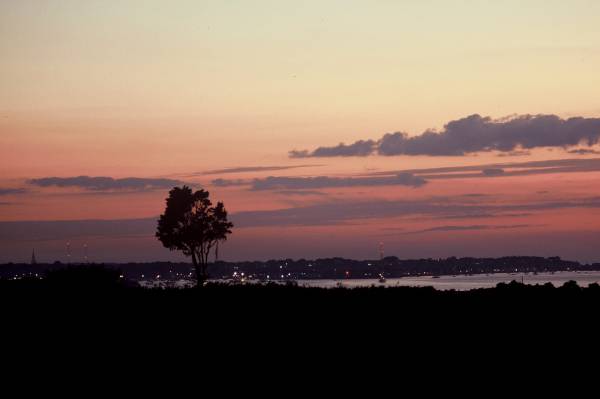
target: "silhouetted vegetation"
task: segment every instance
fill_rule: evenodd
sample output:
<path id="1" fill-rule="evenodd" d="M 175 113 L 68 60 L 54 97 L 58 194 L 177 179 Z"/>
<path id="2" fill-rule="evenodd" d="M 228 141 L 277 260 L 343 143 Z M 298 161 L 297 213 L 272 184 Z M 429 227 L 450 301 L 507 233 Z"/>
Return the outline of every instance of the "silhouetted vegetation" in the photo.
<path id="1" fill-rule="evenodd" d="M 89 266 L 72 266 L 65 268 L 48 271 L 43 279 L 46 284 L 51 287 L 68 290 L 91 290 L 95 291 L 102 290 L 111 290 L 136 285 L 134 283 L 124 279 L 119 270 L 107 268 L 95 265 Z"/>
<path id="2" fill-rule="evenodd" d="M 498 284 L 495 288 L 466 291 L 441 291 L 428 287 L 409 287 L 317 288 L 301 287 L 292 282 L 285 284 L 241 284 L 207 283 L 203 290 L 185 289 L 144 288 L 123 278 L 119 271 L 96 266 L 69 267 L 48 272 L 41 278 L 27 278 L 16 280 L 0 279 L 0 298 L 4 304 L 9 303 L 40 309 L 58 303 L 70 307 L 85 306 L 88 311 L 94 308 L 111 309 L 120 313 L 125 311 L 141 315 L 156 312 L 176 313 L 189 311 L 192 315 L 198 305 L 205 305 L 202 311 L 229 317 L 286 317 L 302 314 L 316 317 L 329 316 L 333 317 L 352 316 L 384 317 L 414 315 L 437 315 L 442 317 L 467 311 L 477 312 L 500 312 L 535 316 L 552 314 L 569 308 L 569 312 L 586 310 L 597 313 L 600 302 L 600 285 L 594 284 L 584 288 L 571 281 L 558 288 L 550 284 L 538 285 L 525 285 L 515 282 Z"/>

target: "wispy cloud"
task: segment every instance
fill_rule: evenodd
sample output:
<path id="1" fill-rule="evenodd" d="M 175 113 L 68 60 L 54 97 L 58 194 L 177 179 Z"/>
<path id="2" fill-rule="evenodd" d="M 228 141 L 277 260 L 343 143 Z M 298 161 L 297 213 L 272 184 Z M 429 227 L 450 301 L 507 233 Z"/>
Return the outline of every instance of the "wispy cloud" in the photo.
<path id="1" fill-rule="evenodd" d="M 539 161 L 487 164 L 477 165 L 416 169 L 395 170 L 372 172 L 368 176 L 384 176 L 402 173 L 410 173 L 428 180 L 443 179 L 472 178 L 506 176 L 525 176 L 543 174 L 594 172 L 600 171 L 600 158 L 593 158 L 591 159 L 566 159 Z"/>
<path id="2" fill-rule="evenodd" d="M 432 180 L 522 176 L 545 174 L 590 172 L 600 172 L 600 157 L 591 159 L 566 159 L 539 161 L 502 163 L 447 167 L 380 171 L 363 173 L 358 176 L 337 177 L 331 176 L 311 176 L 307 177 L 285 176 L 269 176 L 264 178 L 244 179 L 226 179 L 220 178 L 212 180 L 212 184 L 219 187 L 245 186 L 254 191 L 269 190 L 310 190 L 343 187 L 403 186 L 420 187 Z"/>
<path id="3" fill-rule="evenodd" d="M 512 157 L 523 156 L 527 156 L 531 155 L 531 152 L 530 151 L 519 150 L 515 151 L 505 152 L 497 154 L 498 157 Z"/>
<path id="4" fill-rule="evenodd" d="M 498 168 L 485 168 L 487 169 L 483 169 L 482 172 L 485 176 L 499 176 L 504 174 L 506 172 L 502 169 Z"/>
<path id="5" fill-rule="evenodd" d="M 27 192 L 27 190 L 23 188 L 0 188 L 0 196 L 11 195 L 22 194 L 26 192 Z"/>
<path id="6" fill-rule="evenodd" d="M 493 230 L 519 229 L 522 228 L 535 227 L 534 225 L 524 224 L 520 224 L 516 225 L 458 225 L 438 226 L 430 228 L 419 230 L 400 233 L 403 234 L 419 234 L 437 232 L 451 232 L 470 231 Z"/>
<path id="7" fill-rule="evenodd" d="M 446 219 L 453 218 L 480 218 L 485 216 L 494 217 L 506 216 L 510 217 L 521 216 L 526 213 L 573 208 L 600 208 L 600 197 L 595 197 L 549 201 L 534 201 L 527 203 L 510 204 L 484 203 L 479 204 L 467 203 L 456 198 L 432 198 L 431 199 L 391 201 L 387 200 L 329 201 L 306 206 L 287 208 L 283 209 L 239 212 L 231 216 L 237 227 L 278 226 L 309 225 L 326 225 L 343 224 L 353 220 L 357 220 L 415 216 Z"/>
<path id="8" fill-rule="evenodd" d="M 350 144 L 341 143 L 332 147 L 319 147 L 313 151 L 303 150 L 291 150 L 288 155 L 293 158 L 365 156 L 375 154 L 387 156 L 402 155 L 459 156 L 481 152 L 496 151 L 516 155 L 523 155 L 525 150 L 542 147 L 559 147 L 564 148 L 580 145 L 592 146 L 600 141 L 600 118 L 592 118 L 576 117 L 563 119 L 555 115 L 523 115 L 499 119 L 494 119 L 476 114 L 447 123 L 442 131 L 427 130 L 420 135 L 412 137 L 403 132 L 389 133 L 377 140 L 360 140 Z"/>
<path id="9" fill-rule="evenodd" d="M 234 167 L 219 169 L 205 171 L 190 175 L 190 176 L 197 175 L 205 175 L 228 174 L 238 173 L 259 172 L 264 172 L 285 170 L 303 168 L 314 167 L 318 167 L 325 166 L 322 164 L 303 164 L 301 165 L 272 166 L 260 166 L 238 167 Z"/>
<path id="10" fill-rule="evenodd" d="M 214 179 L 211 183 L 216 186 L 219 187 L 228 187 L 243 186 L 247 186 L 251 184 L 251 180 L 243 179 L 227 179 L 220 178 L 216 179 Z"/>
<path id="11" fill-rule="evenodd" d="M 276 192 L 277 194 L 289 196 L 323 196 L 328 195 L 325 193 L 320 191 L 312 190 L 281 190 Z"/>
<path id="12" fill-rule="evenodd" d="M 424 185 L 428 182 L 423 178 L 409 173 L 399 173 L 393 176 L 377 177 L 334 177 L 326 176 L 304 177 L 276 176 L 271 176 L 264 178 L 258 178 L 250 180 L 236 179 L 232 180 L 220 179 L 216 179 L 211 182 L 215 185 L 221 187 L 238 186 L 248 185 L 251 190 L 257 191 L 272 190 L 296 190 L 336 188 L 346 187 L 377 186 L 407 186 L 416 188 Z"/>
<path id="13" fill-rule="evenodd" d="M 275 177 L 271 176 L 263 179 L 254 179 L 252 183 L 252 190 L 258 190 L 288 189 L 315 189 L 366 186 L 390 186 L 394 185 L 416 187 L 422 186 L 426 183 L 425 179 L 413 175 L 409 173 L 402 173 L 389 177 L 361 177 L 363 178 L 318 176 L 316 177 Z"/>
<path id="14" fill-rule="evenodd" d="M 572 150 L 569 150 L 568 153 L 580 155 L 596 155 L 600 154 L 600 151 L 592 149 L 576 149 Z"/>
<path id="15" fill-rule="evenodd" d="M 300 150 L 302 151 L 294 150 L 290 151 L 289 155 L 293 158 L 318 157 L 354 156 L 366 156 L 371 154 L 376 148 L 377 142 L 373 140 L 360 140 L 356 142 L 348 145 L 341 143 L 334 147 L 320 147 L 312 152 L 308 152 L 307 150 Z"/>
<path id="16" fill-rule="evenodd" d="M 515 218 L 531 216 L 533 213 L 469 213 L 465 214 L 446 215 L 436 216 L 436 218 L 441 219 L 485 219 L 501 217 L 510 218 Z"/>
<path id="17" fill-rule="evenodd" d="M 169 189 L 175 186 L 186 184 L 178 180 L 162 178 L 144 178 L 134 177 L 122 178 L 78 176 L 76 177 L 48 177 L 28 180 L 29 184 L 41 187 L 45 187 L 78 188 L 93 191 L 149 191 L 163 189 Z"/>

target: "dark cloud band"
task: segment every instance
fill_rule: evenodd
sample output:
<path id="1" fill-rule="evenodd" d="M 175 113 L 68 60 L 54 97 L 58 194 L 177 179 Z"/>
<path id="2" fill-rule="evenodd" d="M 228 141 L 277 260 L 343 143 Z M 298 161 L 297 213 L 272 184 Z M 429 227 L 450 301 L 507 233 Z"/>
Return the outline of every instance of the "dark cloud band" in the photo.
<path id="1" fill-rule="evenodd" d="M 438 226 L 421 230 L 405 232 L 400 234 L 420 234 L 424 233 L 447 232 L 476 231 L 489 230 L 496 230 L 519 229 L 531 227 L 539 227 L 535 225 L 523 224 L 519 224 L 517 225 L 454 225 Z"/>
<path id="2" fill-rule="evenodd" d="M 26 192 L 26 190 L 22 188 L 0 188 L 0 196 L 11 195 L 22 194 Z"/>
<path id="3" fill-rule="evenodd" d="M 117 179 L 110 177 L 101 177 L 80 176 L 76 177 L 68 177 L 64 178 L 58 177 L 49 177 L 29 180 L 28 183 L 40 187 L 46 187 L 79 188 L 92 191 L 131 190 L 129 191 L 142 191 L 162 189 L 169 189 L 175 186 L 184 184 L 184 182 L 177 180 L 161 178 L 141 178 L 133 177 Z"/>
<path id="4" fill-rule="evenodd" d="M 398 173 L 393 176 L 371 177 L 334 177 L 326 176 L 304 177 L 272 176 L 250 180 L 232 179 L 234 180 L 216 179 L 211 182 L 215 185 L 221 187 L 240 186 L 248 185 L 250 189 L 255 191 L 274 190 L 310 190 L 332 188 L 350 187 L 389 186 L 407 186 L 416 188 L 424 185 L 428 182 L 423 178 L 409 173 Z"/>
<path id="5" fill-rule="evenodd" d="M 313 190 L 344 187 L 404 186 L 415 187 L 420 187 L 432 180 L 507 177 L 518 177 L 536 175 L 589 172 L 600 172 L 600 157 L 590 159 L 565 159 L 538 161 L 488 164 L 417 169 L 396 170 L 372 172 L 361 176 L 342 177 L 324 176 L 303 177 L 281 176 L 270 176 L 265 178 L 245 179 L 213 179 L 212 184 L 219 187 L 248 187 L 253 191 L 272 190 Z"/>

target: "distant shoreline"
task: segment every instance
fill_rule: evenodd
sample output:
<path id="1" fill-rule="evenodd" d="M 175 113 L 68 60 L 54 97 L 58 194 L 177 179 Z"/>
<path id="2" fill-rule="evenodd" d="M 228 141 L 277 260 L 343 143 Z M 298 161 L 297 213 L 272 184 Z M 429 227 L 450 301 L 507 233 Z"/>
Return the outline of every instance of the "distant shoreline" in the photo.
<path id="1" fill-rule="evenodd" d="M 341 258 L 325 258 L 312 260 L 300 259 L 283 259 L 263 261 L 215 262 L 209 264 L 208 273 L 212 280 L 240 280 L 245 279 L 265 281 L 292 280 L 343 280 L 393 278 L 460 276 L 472 276 L 506 274 L 525 274 L 594 271 L 600 271 L 600 263 L 584 264 L 555 257 L 544 258 L 542 257 L 518 256 L 495 258 L 458 258 L 454 257 L 442 259 L 400 259 L 392 255 L 379 260 L 357 260 Z M 107 263 L 95 264 L 112 269 L 119 270 L 125 278 L 136 281 L 149 280 L 172 280 L 191 279 L 195 276 L 192 263 L 174 262 L 145 262 L 143 263 Z M 39 276 L 48 271 L 73 266 L 85 265 L 85 263 L 68 263 L 55 262 L 34 264 L 16 263 L 0 264 L 0 278 L 18 278 Z"/>

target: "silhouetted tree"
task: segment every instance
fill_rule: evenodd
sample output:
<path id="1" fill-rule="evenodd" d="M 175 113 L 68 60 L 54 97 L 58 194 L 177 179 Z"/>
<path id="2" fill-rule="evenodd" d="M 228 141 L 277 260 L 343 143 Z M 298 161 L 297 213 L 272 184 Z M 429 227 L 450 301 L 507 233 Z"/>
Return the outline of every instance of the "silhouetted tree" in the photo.
<path id="1" fill-rule="evenodd" d="M 169 193 L 169 197 L 166 200 L 166 212 L 159 217 L 156 236 L 167 249 L 181 251 L 187 256 L 191 256 L 196 275 L 198 287 L 201 287 L 207 278 L 208 257 L 213 248 L 218 248 L 218 243 L 225 240 L 234 225 L 227 220 L 227 213 L 222 202 L 218 202 L 214 207 L 209 198 L 209 192 L 204 190 L 193 191 L 187 186 L 173 188 Z"/>

